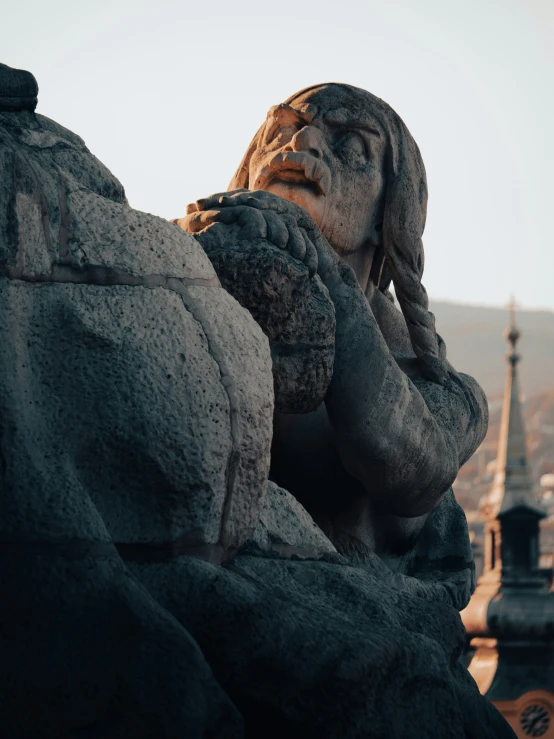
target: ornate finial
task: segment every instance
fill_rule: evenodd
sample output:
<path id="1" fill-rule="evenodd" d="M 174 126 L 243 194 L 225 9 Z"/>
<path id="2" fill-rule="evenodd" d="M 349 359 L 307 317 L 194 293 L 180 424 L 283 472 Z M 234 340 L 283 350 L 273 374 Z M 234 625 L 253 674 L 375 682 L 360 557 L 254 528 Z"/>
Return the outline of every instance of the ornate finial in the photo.
<path id="1" fill-rule="evenodd" d="M 520 358 L 516 351 L 516 346 L 517 342 L 520 337 L 520 332 L 516 325 L 516 311 L 517 305 L 513 296 L 508 305 L 510 312 L 510 325 L 504 332 L 504 336 L 511 345 L 512 351 L 507 357 L 508 360 L 514 367 Z"/>
<path id="2" fill-rule="evenodd" d="M 4 64 L 0 64 L 0 111 L 18 111 L 25 110 L 34 111 L 37 104 L 38 87 L 37 82 L 33 75 L 28 71 L 12 68 Z"/>

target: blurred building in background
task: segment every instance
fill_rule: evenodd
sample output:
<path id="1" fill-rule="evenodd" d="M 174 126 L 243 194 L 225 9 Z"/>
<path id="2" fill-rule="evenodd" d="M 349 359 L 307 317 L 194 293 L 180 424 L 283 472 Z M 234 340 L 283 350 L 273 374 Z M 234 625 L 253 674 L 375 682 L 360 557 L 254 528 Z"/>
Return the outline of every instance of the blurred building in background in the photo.
<path id="1" fill-rule="evenodd" d="M 446 342 L 449 357 L 455 367 L 477 378 L 487 394 L 490 414 L 489 430 L 486 438 L 478 450 L 460 471 L 454 486 L 457 499 L 466 512 L 474 549 L 477 575 L 482 574 L 484 549 L 484 521 L 479 510 L 489 492 L 495 472 L 504 394 L 502 390 L 504 380 L 498 360 L 503 351 L 502 330 L 505 325 L 505 311 L 500 309 L 444 303 L 433 301 L 431 307 L 437 318 L 437 325 Z M 554 313 L 547 311 L 523 311 L 518 316 L 518 323 L 522 330 L 525 360 L 518 372 L 523 392 L 521 405 L 527 436 L 527 460 L 532 489 L 538 503 L 547 515 L 541 522 L 540 552 L 542 567 L 552 566 L 554 547 Z"/>
<path id="2" fill-rule="evenodd" d="M 475 557 L 480 571 L 477 588 L 468 606 L 461 614 L 470 640 L 465 661 L 482 694 L 491 700 L 511 724 L 518 737 L 540 737 L 554 739 L 554 595 L 552 591 L 551 540 L 544 549 L 543 535 L 551 531 L 548 526 L 541 530 L 541 521 L 549 521 L 554 503 L 554 475 L 551 470 L 540 474 L 528 464 L 527 441 L 519 391 L 518 372 L 519 356 L 515 350 L 520 335 L 515 323 L 515 312 L 512 306 L 511 324 L 505 335 L 512 347 L 508 357 L 508 371 L 497 436 L 496 455 L 489 437 L 474 457 L 475 474 L 473 481 L 480 499 L 479 508 L 468 512 Z"/>

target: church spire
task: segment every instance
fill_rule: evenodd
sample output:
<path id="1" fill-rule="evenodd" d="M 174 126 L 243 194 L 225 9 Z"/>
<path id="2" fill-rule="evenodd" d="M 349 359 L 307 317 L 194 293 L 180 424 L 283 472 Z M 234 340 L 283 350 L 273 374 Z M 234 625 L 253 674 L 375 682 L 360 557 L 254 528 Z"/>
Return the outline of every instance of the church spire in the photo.
<path id="1" fill-rule="evenodd" d="M 516 507 L 524 506 L 539 512 L 543 518 L 543 513 L 536 503 L 532 490 L 532 484 L 527 463 L 526 440 L 519 389 L 518 367 L 520 356 L 515 349 L 521 333 L 516 326 L 515 303 L 513 299 L 510 304 L 510 324 L 504 334 L 510 346 L 510 350 L 506 357 L 508 364 L 508 371 L 506 381 L 494 480 L 483 511 L 487 518 L 494 518 Z"/>
<path id="2" fill-rule="evenodd" d="M 495 473 L 490 492 L 481 512 L 488 519 L 485 528 L 485 556 L 483 577 L 492 582 L 502 582 L 504 587 L 510 584 L 543 584 L 543 579 L 539 574 L 539 521 L 547 514 L 536 504 L 527 462 L 526 441 L 521 403 L 519 394 L 518 365 L 520 358 L 516 348 L 520 335 L 515 318 L 515 305 L 512 299 L 510 306 L 510 325 L 504 334 L 511 347 L 506 357 L 508 364 Z"/>

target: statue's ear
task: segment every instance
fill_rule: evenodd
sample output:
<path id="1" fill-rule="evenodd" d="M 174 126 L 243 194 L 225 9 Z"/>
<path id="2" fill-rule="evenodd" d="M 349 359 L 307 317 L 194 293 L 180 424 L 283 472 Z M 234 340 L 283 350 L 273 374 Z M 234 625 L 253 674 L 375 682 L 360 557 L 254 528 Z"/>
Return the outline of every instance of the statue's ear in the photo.
<path id="1" fill-rule="evenodd" d="M 229 191 L 240 189 L 249 189 L 249 170 L 250 160 L 254 151 L 258 148 L 258 144 L 265 124 L 263 124 L 257 132 L 250 144 L 239 166 L 228 187 Z"/>

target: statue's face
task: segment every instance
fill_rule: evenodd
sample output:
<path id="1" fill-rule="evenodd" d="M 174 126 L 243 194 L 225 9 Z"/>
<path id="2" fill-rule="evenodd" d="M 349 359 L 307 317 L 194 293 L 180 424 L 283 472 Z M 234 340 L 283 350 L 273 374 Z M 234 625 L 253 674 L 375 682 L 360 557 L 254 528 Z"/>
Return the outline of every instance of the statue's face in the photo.
<path id="1" fill-rule="evenodd" d="M 264 189 L 296 203 L 307 210 L 335 250 L 343 256 L 363 247 L 380 243 L 385 183 L 385 133 L 372 115 L 370 103 L 362 91 L 336 85 L 325 85 L 306 92 L 293 99 L 292 103 L 275 106 L 269 111 L 258 147 L 251 157 L 249 168 L 249 190 Z"/>

